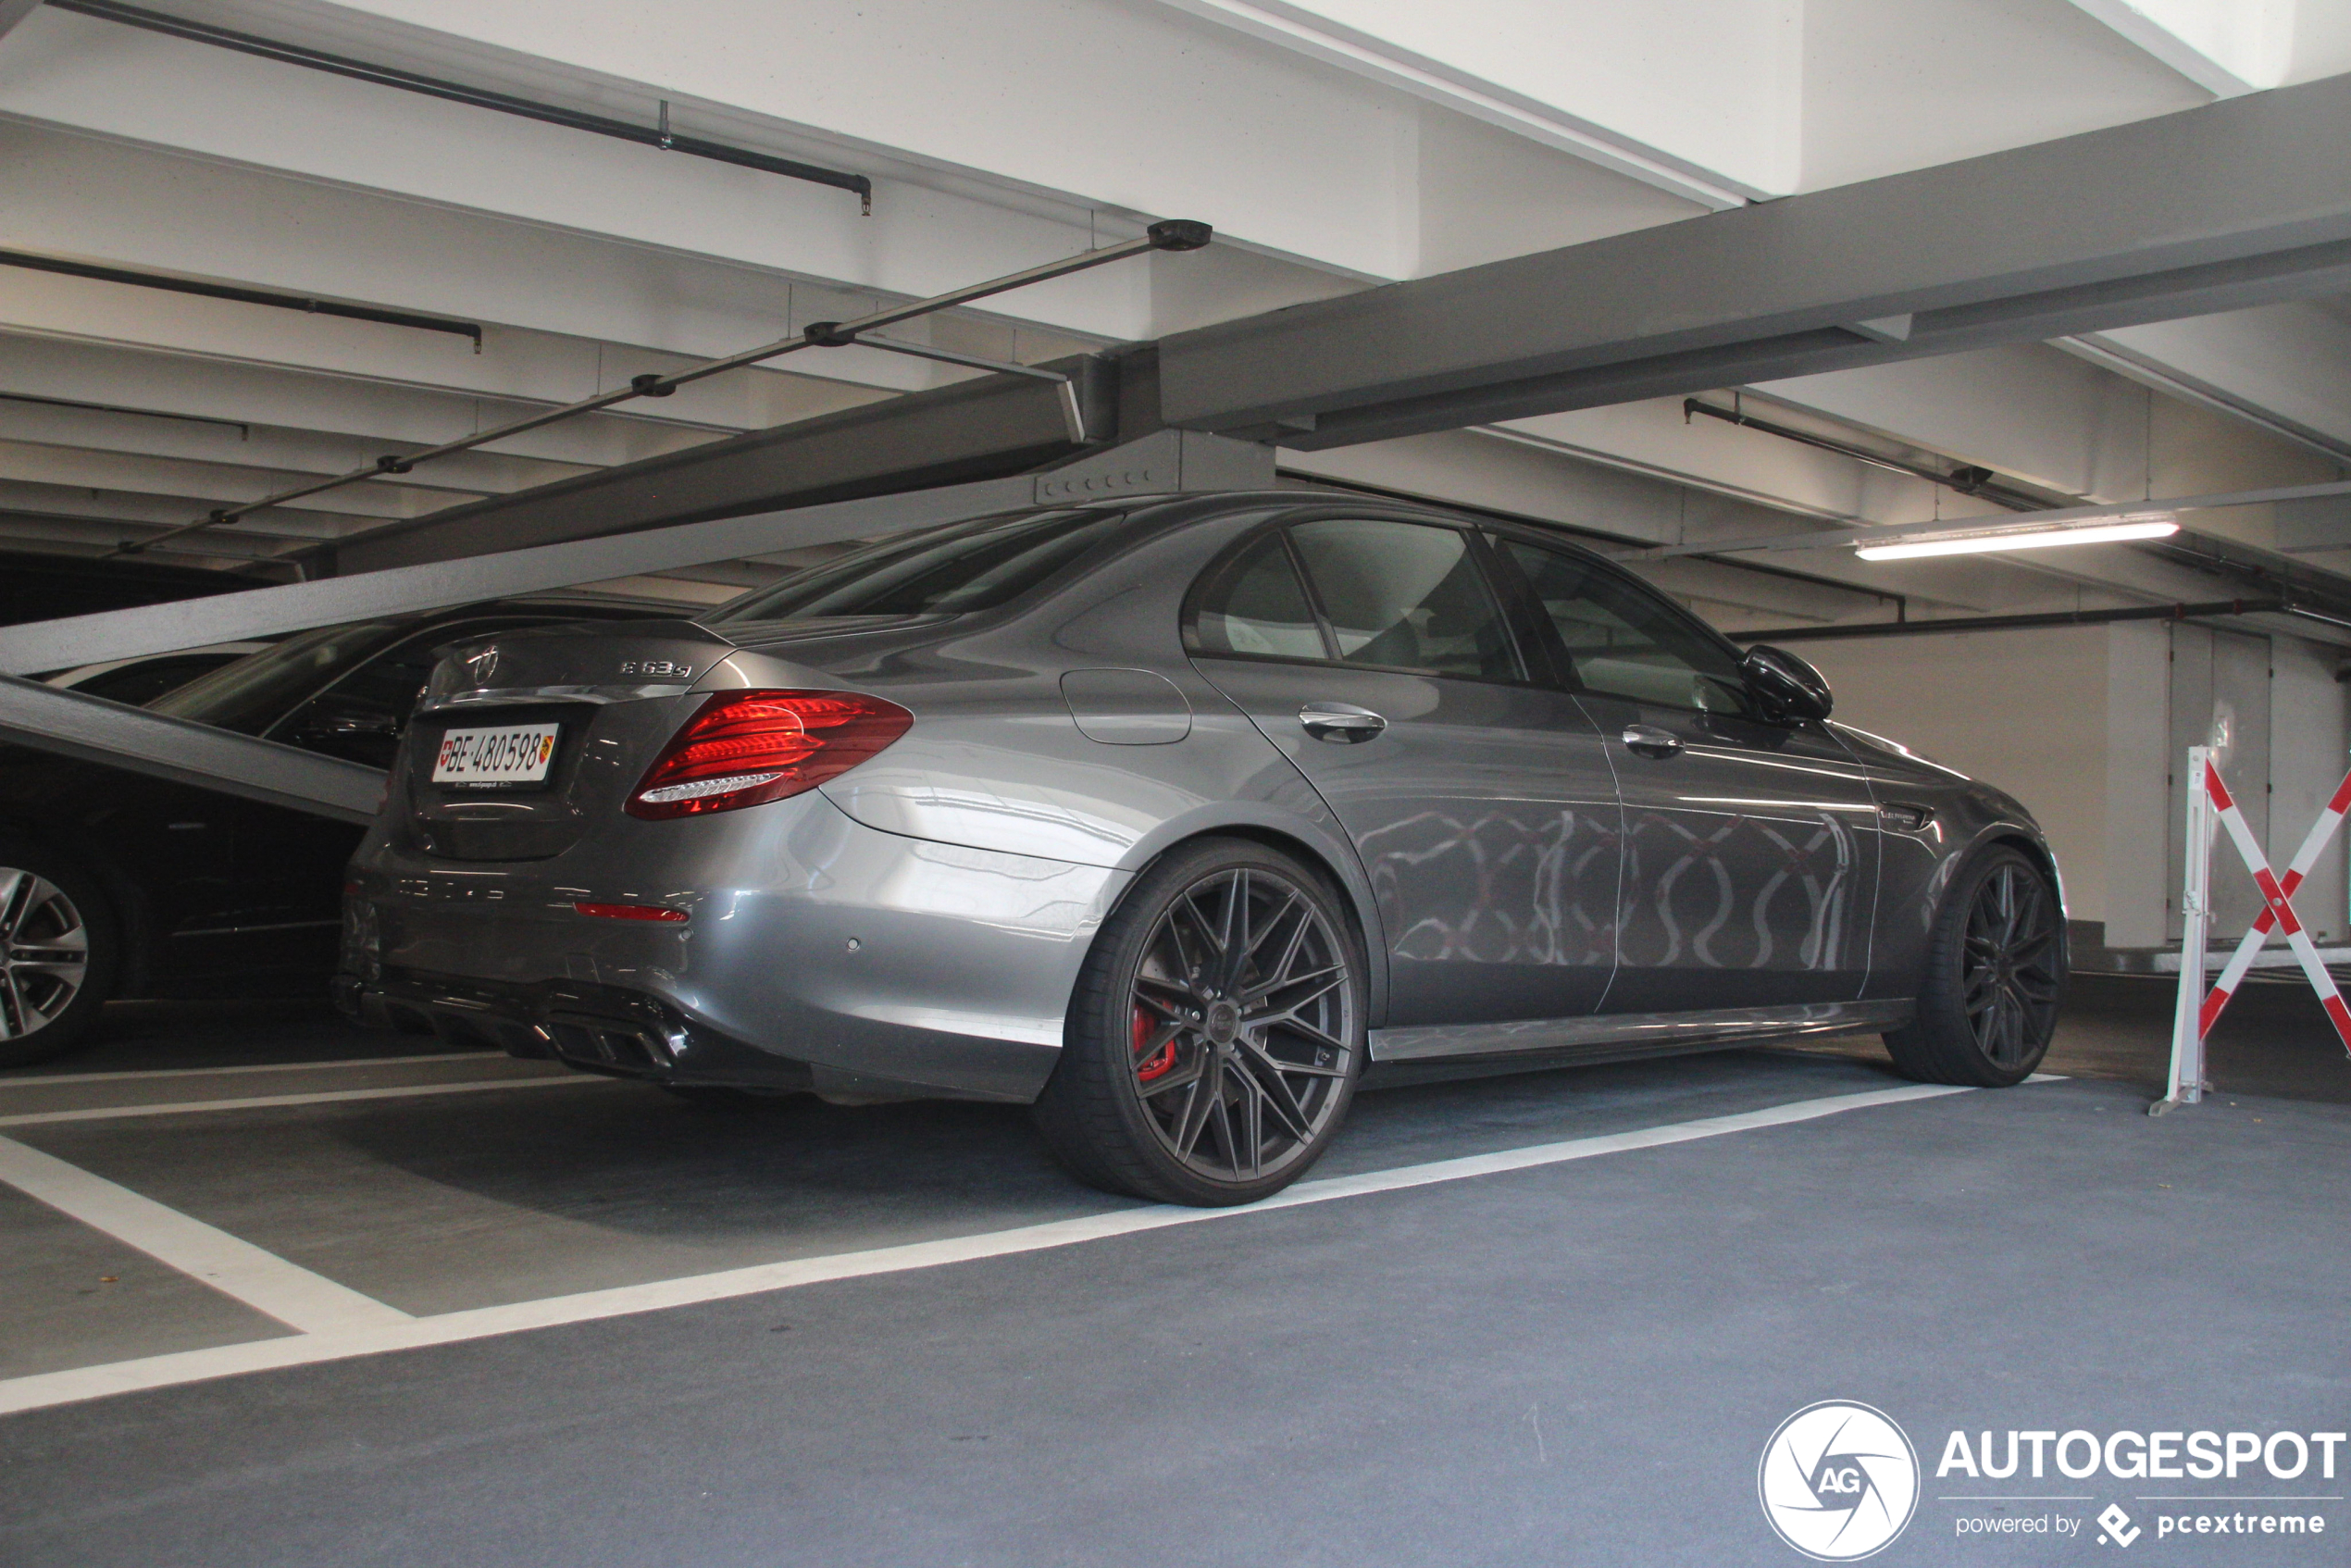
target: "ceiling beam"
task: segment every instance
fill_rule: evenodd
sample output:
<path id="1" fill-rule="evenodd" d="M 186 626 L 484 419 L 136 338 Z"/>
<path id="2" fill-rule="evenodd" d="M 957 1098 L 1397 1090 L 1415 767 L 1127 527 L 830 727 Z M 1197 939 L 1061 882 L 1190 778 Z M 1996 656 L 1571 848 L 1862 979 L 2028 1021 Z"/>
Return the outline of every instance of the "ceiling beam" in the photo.
<path id="1" fill-rule="evenodd" d="M 2118 33 L 2153 58 L 2221 99 L 2257 91 L 2257 85 L 2152 18 L 2131 0 L 2071 0 L 2077 7 Z"/>
<path id="2" fill-rule="evenodd" d="M 1105 448 L 1056 469 L 604 536 L 581 537 L 490 554 L 439 557 L 367 572 L 127 610 L 109 611 L 0 628 L 0 673 L 20 675 L 161 652 L 750 557 L 841 541 L 872 539 L 929 525 L 1032 506 L 1131 496 L 1271 487 L 1270 453 L 1164 429 L 1139 440 Z"/>
<path id="3" fill-rule="evenodd" d="M 2351 165 L 2336 150 L 2351 142 L 2351 75 L 2217 103 L 2182 113 L 1347 295 L 1174 335 L 1160 343 L 1161 399 L 1168 424 L 1311 449 L 2207 313 L 2351 287 Z M 1907 315 L 1907 337 L 1871 328 Z"/>
<path id="4" fill-rule="evenodd" d="M 341 540 L 305 566 L 343 575 L 683 523 L 1015 474 L 1076 452 L 1061 385 L 1003 373 L 696 446 L 684 451 L 453 507 Z M 1109 366 L 1091 355 L 1056 365 L 1068 371 L 1089 432 L 1108 433 Z"/>
<path id="5" fill-rule="evenodd" d="M 373 819 L 384 788 L 380 770 L 238 733 L 18 678 L 0 675 L 0 738 L 51 752 L 363 826 Z"/>

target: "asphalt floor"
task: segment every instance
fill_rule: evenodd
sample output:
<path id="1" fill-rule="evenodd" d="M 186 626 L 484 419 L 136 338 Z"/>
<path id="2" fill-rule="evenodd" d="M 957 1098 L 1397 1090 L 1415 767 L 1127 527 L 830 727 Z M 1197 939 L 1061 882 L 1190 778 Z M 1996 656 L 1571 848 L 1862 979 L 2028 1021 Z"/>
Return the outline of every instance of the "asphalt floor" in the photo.
<path id="1" fill-rule="evenodd" d="M 2351 1527 L 2341 1474 L 2198 1481 L 1936 1475 L 1951 1432 L 2342 1431 L 2351 1412 L 2344 1221 L 2351 1173 L 2351 1058 L 2286 987 L 2249 988 L 2213 1042 L 2214 1092 L 2202 1105 L 2150 1119 L 2171 993 L 2154 981 L 2079 982 L 2046 1080 L 2006 1091 L 1914 1095 L 1867 1039 L 1368 1092 L 1303 1201 L 1200 1219 L 1087 1191 L 1050 1164 L 1015 1109 L 970 1105 L 689 1107 L 650 1089 L 347 1028 L 310 1003 L 131 1005 L 81 1057 L 0 1083 L 0 1564 L 1799 1563 L 1758 1504 L 1758 1460 L 1782 1421 L 1817 1400 L 1865 1402 L 1898 1423 L 1922 1462 L 1911 1521 L 1873 1562 L 2047 1563 L 2101 1550 L 2099 1512 L 2121 1508 L 2135 1551 L 2183 1562 L 2340 1563 Z M 2320 1516 L 2325 1534 L 2190 1540 L 2156 1532 L 2166 1511 Z"/>

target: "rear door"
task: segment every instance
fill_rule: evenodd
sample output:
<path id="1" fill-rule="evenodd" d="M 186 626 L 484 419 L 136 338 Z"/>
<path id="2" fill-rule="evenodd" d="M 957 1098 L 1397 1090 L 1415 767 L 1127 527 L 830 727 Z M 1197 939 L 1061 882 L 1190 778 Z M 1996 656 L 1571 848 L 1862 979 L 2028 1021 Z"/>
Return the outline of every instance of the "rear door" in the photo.
<path id="1" fill-rule="evenodd" d="M 1513 535 L 1500 541 L 1499 555 L 1521 574 L 1555 640 L 1552 654 L 1607 743 L 1624 808 L 1623 873 L 1615 979 L 1604 1003 L 1607 1014 L 1692 1011 L 1845 1001 L 1860 996 L 1866 977 L 1878 868 L 1877 813 L 1864 770 L 1823 724 L 1771 719 L 1747 685 L 1733 647 L 1651 590 L 1587 555 Z"/>
<path id="2" fill-rule="evenodd" d="M 1186 635 L 1200 674 L 1238 704 L 1313 784 L 1357 848 L 1376 896 L 1390 973 L 1389 1027 L 1578 1016 L 1598 1008 L 1612 969 L 1619 812 L 1598 732 L 1572 699 L 1534 680 L 1492 583 L 1486 542 L 1468 530 L 1402 517 L 1324 516 L 1270 528 L 1243 541 L 1203 579 L 1188 611 Z"/>

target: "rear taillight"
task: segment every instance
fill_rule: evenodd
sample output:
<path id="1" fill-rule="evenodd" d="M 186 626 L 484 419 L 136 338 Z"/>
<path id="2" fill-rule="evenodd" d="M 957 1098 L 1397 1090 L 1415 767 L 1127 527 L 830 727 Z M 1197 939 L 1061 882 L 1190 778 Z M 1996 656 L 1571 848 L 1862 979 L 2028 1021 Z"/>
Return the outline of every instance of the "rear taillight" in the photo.
<path id="1" fill-rule="evenodd" d="M 911 725 L 913 715 L 894 703 L 857 693 L 808 691 L 747 690 L 713 694 L 668 743 L 631 795 L 625 809 L 636 818 L 664 819 L 740 808 L 799 794 L 857 765 L 898 740 Z"/>
<path id="2" fill-rule="evenodd" d="M 579 902 L 573 904 L 575 912 L 585 916 L 600 918 L 665 923 L 687 923 L 690 918 L 688 912 L 671 906 Z"/>

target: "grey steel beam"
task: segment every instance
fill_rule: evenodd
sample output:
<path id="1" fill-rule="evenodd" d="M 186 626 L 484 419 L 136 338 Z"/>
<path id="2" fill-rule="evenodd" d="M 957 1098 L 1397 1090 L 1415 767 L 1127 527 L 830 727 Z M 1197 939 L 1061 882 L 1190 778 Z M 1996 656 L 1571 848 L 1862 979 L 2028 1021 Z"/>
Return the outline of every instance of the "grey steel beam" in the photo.
<path id="1" fill-rule="evenodd" d="M 17 675 L 536 591 L 851 539 L 868 538 L 1026 505 L 1138 494 L 1271 486 L 1274 478 L 1271 450 L 1186 432 L 1164 432 L 1088 454 L 1051 471 L 529 547 L 169 604 L 0 628 L 0 671 Z"/>
<path id="2" fill-rule="evenodd" d="M 2351 286 L 2351 75 L 2233 99 L 2124 126 L 1698 218 L 1176 334 L 1159 343 L 1161 412 L 1168 424 L 1311 449 L 2217 311 Z"/>
<path id="3" fill-rule="evenodd" d="M 249 591 L 145 608 L 113 611 L 0 628 L 0 672 L 17 675 L 519 594 L 850 539 L 876 536 L 1031 503 L 1035 480 L 1016 478 L 603 538 L 594 538 Z"/>
<path id="4" fill-rule="evenodd" d="M 0 35 L 5 35 L 39 8 L 44 0 L 0 0 Z"/>
<path id="5" fill-rule="evenodd" d="M 1270 487 L 1274 480 L 1271 451 L 1189 432 L 1164 430 L 1049 471 L 909 494 L 865 498 L 757 516 L 717 520 L 159 605 L 0 628 L 0 668 L 22 672 L 449 604 L 845 538 L 874 536 L 1006 508 L 1185 491 Z M 382 792 L 382 773 L 361 765 L 0 674 L 0 739 L 346 821 L 370 821 Z"/>
<path id="6" fill-rule="evenodd" d="M 0 739 L 353 823 L 371 822 L 381 798 L 385 776 L 378 769 L 86 695 L 7 677 L 0 677 Z"/>
<path id="7" fill-rule="evenodd" d="M 948 485 L 1019 473 L 1083 449 L 1071 436 L 1067 403 L 1073 392 L 1088 432 L 1107 436 L 1113 428 L 1111 367 L 1091 355 L 1051 367 L 1070 376 L 1068 385 L 1007 373 L 914 392 L 450 508 L 351 535 L 305 558 L 308 570 L 344 575 L 690 522 Z"/>

